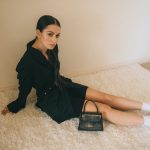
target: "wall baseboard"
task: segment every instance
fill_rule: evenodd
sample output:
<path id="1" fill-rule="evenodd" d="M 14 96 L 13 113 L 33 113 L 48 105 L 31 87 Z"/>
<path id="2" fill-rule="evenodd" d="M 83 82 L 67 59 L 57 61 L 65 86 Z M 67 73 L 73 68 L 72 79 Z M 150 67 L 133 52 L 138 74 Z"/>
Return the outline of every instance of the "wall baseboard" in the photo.
<path id="1" fill-rule="evenodd" d="M 132 60 L 127 60 L 123 62 L 112 63 L 112 64 L 103 65 L 99 67 L 92 69 L 83 71 L 73 72 L 64 73 L 64 75 L 65 75 L 69 77 L 73 77 L 81 75 L 83 75 L 91 73 L 95 73 L 99 71 L 110 69 L 117 68 L 123 66 L 134 64 L 139 64 L 146 63 L 150 62 L 150 57 L 145 57 L 147 58 L 140 58 Z"/>
<path id="2" fill-rule="evenodd" d="M 75 72 L 61 73 L 62 74 L 67 77 L 75 77 L 80 75 L 84 75 L 92 73 L 95 73 L 99 71 L 110 69 L 117 68 L 123 66 L 134 64 L 139 64 L 146 63 L 150 62 L 150 58 L 137 58 L 139 59 L 130 60 L 122 62 L 111 64 L 100 66 L 100 67 L 88 70 Z M 11 86 L 1 87 L 0 86 L 0 91 L 12 90 L 16 90 L 18 89 L 18 85 L 9 85 Z"/>

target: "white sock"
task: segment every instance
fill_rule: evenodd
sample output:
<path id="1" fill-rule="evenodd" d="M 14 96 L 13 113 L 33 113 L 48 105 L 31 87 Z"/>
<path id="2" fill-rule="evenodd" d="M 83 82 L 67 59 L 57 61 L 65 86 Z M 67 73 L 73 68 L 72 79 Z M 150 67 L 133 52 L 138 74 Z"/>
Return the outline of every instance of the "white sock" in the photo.
<path id="1" fill-rule="evenodd" d="M 143 116 L 144 118 L 144 125 L 146 126 L 150 126 L 150 116 Z"/>
<path id="2" fill-rule="evenodd" d="M 143 103 L 142 106 L 141 110 L 144 111 L 150 111 L 150 103 Z"/>

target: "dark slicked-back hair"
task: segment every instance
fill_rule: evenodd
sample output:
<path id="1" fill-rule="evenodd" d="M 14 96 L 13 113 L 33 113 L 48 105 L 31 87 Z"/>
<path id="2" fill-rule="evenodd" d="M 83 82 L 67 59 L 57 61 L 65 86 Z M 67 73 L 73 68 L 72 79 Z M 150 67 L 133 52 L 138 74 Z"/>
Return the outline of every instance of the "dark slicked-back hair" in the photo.
<path id="1" fill-rule="evenodd" d="M 45 16 L 41 16 L 38 21 L 37 24 L 36 29 L 38 29 L 42 32 L 48 25 L 56 25 L 60 27 L 61 27 L 60 23 L 55 17 L 47 15 L 43 15 Z"/>

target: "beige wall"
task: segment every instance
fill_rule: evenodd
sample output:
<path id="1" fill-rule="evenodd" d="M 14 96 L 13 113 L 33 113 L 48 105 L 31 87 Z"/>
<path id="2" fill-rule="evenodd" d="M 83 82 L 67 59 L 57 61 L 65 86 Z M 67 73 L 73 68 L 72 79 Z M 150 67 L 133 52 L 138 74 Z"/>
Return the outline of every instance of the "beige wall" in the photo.
<path id="1" fill-rule="evenodd" d="M 1 71 L 0 76 L 0 87 L 5 87 L 17 84 L 15 68 L 17 63 L 24 52 L 26 43 L 34 37 L 35 28 L 37 20 L 41 15 L 48 14 L 52 15 L 58 18 L 62 25 L 62 34 L 59 43 L 60 51 L 59 55 L 61 63 L 61 72 L 65 74 L 92 71 L 94 70 L 133 62 L 146 61 L 150 60 L 150 8 L 149 10 L 150 0 L 0 0 L 0 34 L 1 32 L 0 41 L 0 67 Z"/>

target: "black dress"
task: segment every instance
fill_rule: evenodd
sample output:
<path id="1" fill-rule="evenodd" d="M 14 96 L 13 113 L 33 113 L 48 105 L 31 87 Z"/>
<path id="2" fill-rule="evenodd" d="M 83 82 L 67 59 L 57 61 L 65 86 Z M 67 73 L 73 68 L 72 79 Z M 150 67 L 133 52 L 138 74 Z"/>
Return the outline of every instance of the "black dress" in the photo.
<path id="1" fill-rule="evenodd" d="M 14 112 L 15 113 L 25 107 L 27 97 L 30 92 L 32 88 L 32 87 L 36 89 L 37 100 L 36 105 L 38 107 L 43 111 L 47 113 L 52 119 L 59 123 L 60 123 L 71 118 L 78 117 L 79 117 L 80 114 L 85 100 L 86 91 L 88 87 L 88 86 L 73 82 L 72 80 L 61 75 L 61 79 L 64 81 L 63 84 L 63 88 L 61 89 L 54 84 L 54 77 L 55 65 L 56 61 L 54 56 L 58 56 L 58 48 L 55 48 L 49 52 L 49 58 L 51 58 L 51 61 L 49 62 L 38 49 L 33 48 L 32 46 L 35 40 L 33 40 L 27 44 L 27 49 L 23 56 L 19 62 L 16 68 L 17 73 L 18 71 L 17 77 L 19 81 L 19 91 L 18 98 L 14 101 L 8 104 L 7 106 L 10 112 Z"/>

